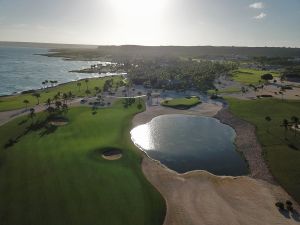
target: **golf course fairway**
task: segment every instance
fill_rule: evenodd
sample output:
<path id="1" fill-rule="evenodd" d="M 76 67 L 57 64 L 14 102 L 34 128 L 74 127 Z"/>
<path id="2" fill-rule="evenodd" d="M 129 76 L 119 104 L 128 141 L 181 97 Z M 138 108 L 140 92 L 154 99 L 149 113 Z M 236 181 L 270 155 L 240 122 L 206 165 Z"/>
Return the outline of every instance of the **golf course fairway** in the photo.
<path id="1" fill-rule="evenodd" d="M 137 102 L 125 109 L 120 100 L 112 108 L 98 109 L 95 114 L 87 107 L 71 108 L 66 115 L 69 121 L 67 125 L 54 128 L 49 131 L 41 128 L 24 133 L 33 121 L 27 116 L 18 118 L 0 127 L 1 140 L 0 161 L 0 225 L 82 225 L 86 224 L 99 225 L 161 225 L 164 219 L 166 207 L 163 199 L 156 189 L 145 179 L 140 167 L 141 157 L 130 139 L 131 118 L 142 109 L 138 111 Z M 101 150 L 108 147 L 122 149 L 122 158 L 112 161 L 101 158 Z M 34 123 L 46 117 L 46 113 L 39 113 L 33 119 Z M 15 143 L 8 147 L 7 142 L 11 139 L 15 140 L 18 136 L 22 136 Z"/>

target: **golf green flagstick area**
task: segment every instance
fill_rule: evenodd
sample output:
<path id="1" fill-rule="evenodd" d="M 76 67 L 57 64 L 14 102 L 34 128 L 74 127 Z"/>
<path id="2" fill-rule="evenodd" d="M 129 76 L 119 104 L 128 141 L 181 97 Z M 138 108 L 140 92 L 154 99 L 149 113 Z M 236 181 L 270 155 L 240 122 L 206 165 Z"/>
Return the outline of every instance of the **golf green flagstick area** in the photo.
<path id="1" fill-rule="evenodd" d="M 291 118 L 295 116 L 299 116 L 300 110 L 300 101 L 284 100 L 286 101 L 276 100 L 269 100 L 265 99 L 252 101 L 248 100 L 239 100 L 231 98 L 226 98 L 229 104 L 230 110 L 232 112 L 237 116 L 247 121 L 256 126 L 257 135 L 263 149 L 264 158 L 266 161 L 272 174 L 280 185 L 299 202 L 300 202 L 300 155 L 300 133 L 295 131 L 289 127 L 285 128 L 283 125 L 283 120 L 291 121 Z"/>
<path id="2" fill-rule="evenodd" d="M 144 109 L 138 109 L 137 102 L 126 108 L 123 105 L 122 101 L 117 101 L 113 107 L 104 109 L 99 109 L 93 114 L 90 107 L 71 108 L 65 116 L 69 119 L 66 125 L 47 129 L 37 126 L 26 132 L 32 122 L 36 124 L 46 118 L 47 113 L 40 113 L 33 117 L 33 120 L 27 116 L 18 118 L 0 127 L 1 140 L 0 169 L 0 225 L 19 225 L 81 225 L 85 224 L 100 225 L 161 225 L 164 219 L 166 207 L 163 199 L 159 193 L 145 178 L 141 170 L 141 155 L 131 141 L 129 131 L 131 127 L 131 119 L 137 113 Z M 123 157 L 114 161 L 102 159 L 102 150 L 109 147 L 120 149 Z"/>
<path id="3" fill-rule="evenodd" d="M 197 105 L 201 103 L 200 99 L 198 97 L 190 96 L 191 97 L 179 98 L 178 98 L 170 100 L 165 100 L 160 104 L 163 106 L 179 109 L 187 109 Z"/>

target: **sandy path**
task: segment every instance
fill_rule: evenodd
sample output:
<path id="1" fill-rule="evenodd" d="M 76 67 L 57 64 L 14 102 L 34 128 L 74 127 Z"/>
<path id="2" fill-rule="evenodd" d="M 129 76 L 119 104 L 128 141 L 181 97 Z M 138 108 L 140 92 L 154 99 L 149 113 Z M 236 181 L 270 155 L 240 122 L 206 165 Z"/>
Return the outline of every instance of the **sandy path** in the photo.
<path id="1" fill-rule="evenodd" d="M 255 127 L 249 123 L 240 119 L 236 117 L 227 109 L 223 109 L 214 117 L 218 119 L 223 123 L 227 124 L 235 129 L 236 133 L 236 138 L 235 143 L 237 147 L 237 150 L 242 152 L 248 163 L 250 169 L 251 177 L 268 181 L 272 183 L 275 183 L 273 178 L 269 171 L 267 166 L 262 157 L 262 149 L 257 139 L 255 132 Z"/>
<path id="2" fill-rule="evenodd" d="M 138 125 L 150 122 L 153 118 L 161 115 L 172 114 L 183 114 L 188 115 L 209 116 L 214 116 L 222 108 L 222 104 L 220 103 L 214 103 L 216 104 L 210 103 L 202 103 L 202 104 L 187 110 L 180 110 L 167 107 L 159 106 L 161 105 L 151 106 L 147 106 L 147 110 L 145 112 L 137 114 L 134 118 L 132 122 L 134 127 Z"/>
<path id="3" fill-rule="evenodd" d="M 245 149 L 245 155 L 248 155 L 251 172 L 251 176 L 260 179 L 255 179 L 246 176 L 240 177 L 226 177 L 216 176 L 204 171 L 195 171 L 184 174 L 179 174 L 165 167 L 160 163 L 149 158 L 145 154 L 142 163 L 142 170 L 146 177 L 158 190 L 166 200 L 167 208 L 167 212 L 164 225 L 287 225 L 300 224 L 299 206 L 294 202 L 297 211 L 293 214 L 286 212 L 280 213 L 274 204 L 278 201 L 285 201 L 292 198 L 279 186 L 266 181 L 274 182 L 269 173 L 267 168 L 262 159 L 260 153 L 261 149 L 259 144 L 256 139 L 253 126 L 243 121 L 236 119 L 226 110 L 222 110 L 218 113 L 221 108 L 220 105 L 205 103 L 193 109 L 183 111 L 159 106 L 149 106 L 145 112 L 136 115 L 133 120 L 133 126 L 149 122 L 154 117 L 165 114 L 183 114 L 209 116 L 214 116 L 234 127 L 238 133 L 243 135 L 237 135 L 236 143 L 239 149 Z M 254 151 L 254 157 L 251 156 Z"/>

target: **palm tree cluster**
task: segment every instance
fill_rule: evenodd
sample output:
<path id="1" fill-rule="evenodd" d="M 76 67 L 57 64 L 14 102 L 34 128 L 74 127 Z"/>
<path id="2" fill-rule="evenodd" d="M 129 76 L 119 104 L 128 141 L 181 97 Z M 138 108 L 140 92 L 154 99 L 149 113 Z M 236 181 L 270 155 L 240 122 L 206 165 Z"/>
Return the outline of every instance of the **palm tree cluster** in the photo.
<path id="1" fill-rule="evenodd" d="M 229 73 L 232 70 L 237 68 L 237 64 L 228 62 L 224 63 L 214 62 L 206 60 L 199 61 L 189 60 L 172 59 L 168 59 L 156 58 L 158 59 L 146 60 L 136 60 L 132 65 L 128 72 L 128 78 L 135 84 L 140 84 L 148 87 L 157 88 L 162 88 L 163 86 L 167 89 L 181 89 L 196 88 L 202 90 L 206 90 L 214 88 L 213 84 L 215 79 L 220 75 Z"/>
<path id="2" fill-rule="evenodd" d="M 123 101 L 124 108 L 128 108 L 130 106 L 135 103 L 135 98 L 125 98 Z"/>
<path id="3" fill-rule="evenodd" d="M 47 110 L 50 114 L 56 112 L 67 112 L 68 110 L 68 101 L 74 98 L 74 96 L 72 92 L 70 91 L 66 93 L 64 93 L 58 92 L 58 93 L 54 95 L 52 99 L 48 98 L 46 102 L 47 108 Z M 52 105 L 53 103 L 53 107 Z"/>
<path id="4" fill-rule="evenodd" d="M 52 87 L 58 83 L 58 81 L 54 80 L 46 80 L 42 82 L 43 89 L 44 88 L 48 88 L 49 86 L 48 84 L 52 85 L 51 86 Z"/>
<path id="5" fill-rule="evenodd" d="M 39 99 L 41 96 L 41 94 L 37 92 L 35 92 L 31 95 L 35 97 L 36 97 L 37 101 L 37 105 L 39 105 L 40 101 L 39 103 Z"/>
<path id="6" fill-rule="evenodd" d="M 103 87 L 103 92 L 111 92 L 112 88 L 113 88 L 114 80 L 112 79 L 108 79 L 110 80 L 106 80 Z"/>

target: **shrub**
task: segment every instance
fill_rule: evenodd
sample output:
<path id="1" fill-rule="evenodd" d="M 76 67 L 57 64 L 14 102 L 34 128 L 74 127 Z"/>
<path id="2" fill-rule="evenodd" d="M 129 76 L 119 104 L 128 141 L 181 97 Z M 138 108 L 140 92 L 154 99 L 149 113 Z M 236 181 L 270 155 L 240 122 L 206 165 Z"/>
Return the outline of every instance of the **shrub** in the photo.
<path id="1" fill-rule="evenodd" d="M 280 202 L 276 202 L 275 205 L 275 206 L 281 210 L 284 210 L 284 203 Z"/>
<path id="2" fill-rule="evenodd" d="M 292 212 L 293 210 L 293 203 L 291 201 L 288 200 L 286 201 L 287 209 L 288 210 Z"/>
<path id="3" fill-rule="evenodd" d="M 266 80 L 266 81 L 273 80 L 273 75 L 271 74 L 265 74 L 261 76 L 261 79 Z"/>

